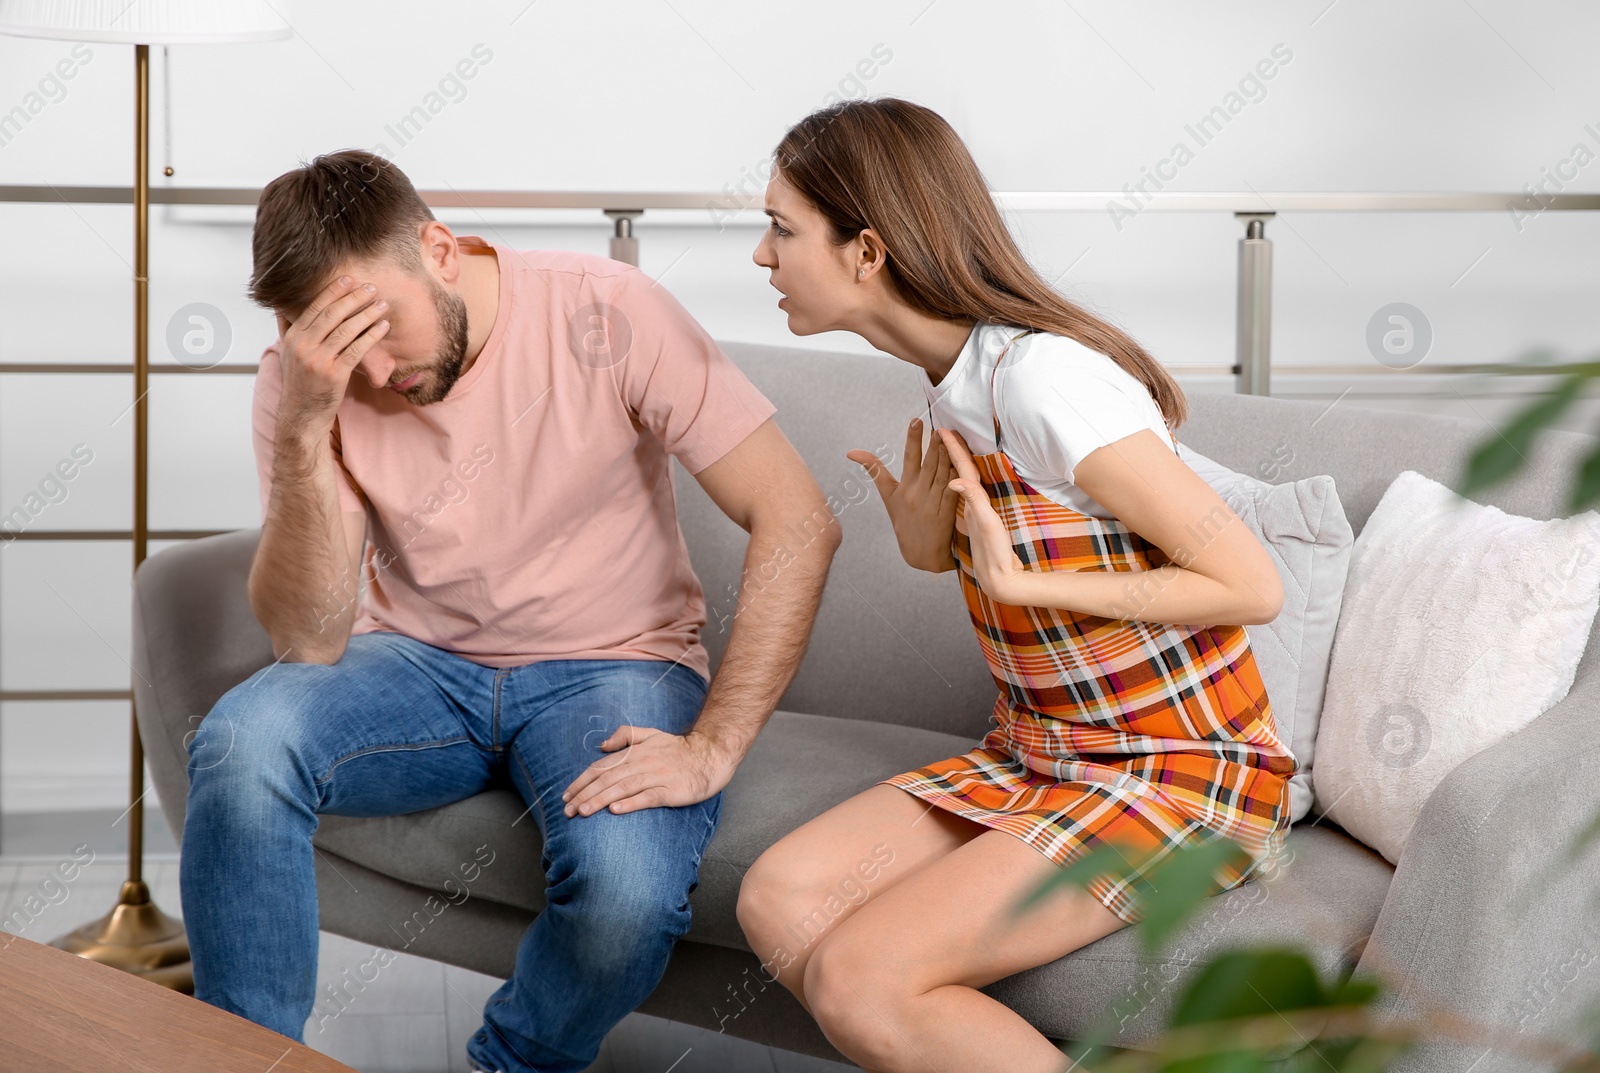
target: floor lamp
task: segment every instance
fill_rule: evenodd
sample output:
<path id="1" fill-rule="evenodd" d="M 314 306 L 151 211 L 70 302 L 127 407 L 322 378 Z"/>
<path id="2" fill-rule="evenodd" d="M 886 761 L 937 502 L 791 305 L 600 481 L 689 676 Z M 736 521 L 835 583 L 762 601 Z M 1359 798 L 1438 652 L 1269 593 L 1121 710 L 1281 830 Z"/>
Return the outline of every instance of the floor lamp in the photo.
<path id="1" fill-rule="evenodd" d="M 134 307 L 134 474 L 133 570 L 146 558 L 147 535 L 148 419 L 149 45 L 247 42 L 286 39 L 293 33 L 267 4 L 241 0 L 0 0 L 0 34 L 91 43 L 131 44 L 135 46 Z M 143 835 L 143 750 L 136 719 L 131 722 L 131 764 L 127 876 L 114 907 L 106 915 L 54 940 L 52 945 L 138 975 L 178 991 L 193 992 L 193 975 L 183 923 L 162 912 L 152 901 L 142 875 Z"/>

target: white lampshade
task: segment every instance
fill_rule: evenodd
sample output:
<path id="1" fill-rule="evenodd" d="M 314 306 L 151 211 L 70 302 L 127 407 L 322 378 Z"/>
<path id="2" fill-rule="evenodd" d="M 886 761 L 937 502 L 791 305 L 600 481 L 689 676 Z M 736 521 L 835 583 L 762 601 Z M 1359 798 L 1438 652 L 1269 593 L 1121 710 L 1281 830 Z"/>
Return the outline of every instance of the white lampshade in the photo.
<path id="1" fill-rule="evenodd" d="M 61 40 L 139 44 L 223 43 L 279 40 L 292 36 L 293 31 L 263 0 L 0 0 L 0 33 L 17 36 Z"/>

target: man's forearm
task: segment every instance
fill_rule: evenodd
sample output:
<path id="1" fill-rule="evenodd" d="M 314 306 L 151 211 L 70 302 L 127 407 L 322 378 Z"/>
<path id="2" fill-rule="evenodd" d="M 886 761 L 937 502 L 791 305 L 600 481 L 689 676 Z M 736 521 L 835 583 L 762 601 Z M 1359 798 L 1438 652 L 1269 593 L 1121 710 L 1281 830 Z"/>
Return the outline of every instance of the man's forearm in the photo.
<path id="1" fill-rule="evenodd" d="M 271 637 L 277 658 L 293 662 L 333 663 L 342 655 L 354 620 L 360 581 L 348 559 L 331 452 L 325 439 L 312 445 L 292 436 L 279 436 L 275 453 L 273 486 L 262 534 L 250 575 L 250 596 L 253 609 Z"/>
<path id="2" fill-rule="evenodd" d="M 837 524 L 802 547 L 796 548 L 793 527 L 757 523 L 752 527 L 743 567 L 744 578 L 729 640 L 692 734 L 705 738 L 736 760 L 742 759 L 794 677 L 806 649 L 831 562 L 839 544 Z"/>

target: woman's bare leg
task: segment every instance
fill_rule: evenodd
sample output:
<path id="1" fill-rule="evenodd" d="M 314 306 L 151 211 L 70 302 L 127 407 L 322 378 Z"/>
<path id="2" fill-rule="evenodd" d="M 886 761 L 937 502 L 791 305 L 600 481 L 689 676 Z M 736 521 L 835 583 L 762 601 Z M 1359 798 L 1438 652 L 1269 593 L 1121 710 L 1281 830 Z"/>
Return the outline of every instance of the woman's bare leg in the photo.
<path id="1" fill-rule="evenodd" d="M 1016 1013 L 976 988 L 1063 956 L 1127 925 L 1081 887 L 1063 888 L 1018 918 L 1009 914 L 1012 906 L 1061 867 L 1008 832 L 987 830 L 908 875 L 858 909 L 814 946 L 802 981 L 809 1008 L 833 1044 L 854 1061 L 872 1070 L 947 1073 L 989 1068 L 1026 1073 L 1060 1073 L 1070 1065 L 1060 1050 Z"/>
<path id="2" fill-rule="evenodd" d="M 775 979 L 807 1004 L 802 984 L 807 964 L 822 941 L 860 908 L 929 864 L 986 831 L 984 826 L 930 805 L 896 786 L 877 784 L 828 810 L 776 842 L 755 861 L 742 881 L 736 915 L 753 949 L 762 962 L 767 982 Z"/>

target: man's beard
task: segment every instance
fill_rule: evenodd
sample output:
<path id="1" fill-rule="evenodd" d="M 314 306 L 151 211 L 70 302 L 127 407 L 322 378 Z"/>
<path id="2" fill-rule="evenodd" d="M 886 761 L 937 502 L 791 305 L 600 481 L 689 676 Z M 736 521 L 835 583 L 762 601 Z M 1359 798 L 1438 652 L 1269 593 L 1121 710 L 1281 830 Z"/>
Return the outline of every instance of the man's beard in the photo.
<path id="1" fill-rule="evenodd" d="M 426 405 L 444 400 L 460 376 L 468 343 L 468 326 L 465 302 L 460 296 L 433 282 L 433 296 L 444 347 L 437 363 L 429 367 L 432 374 L 431 383 L 427 375 L 415 386 L 401 393 L 416 405 Z"/>

